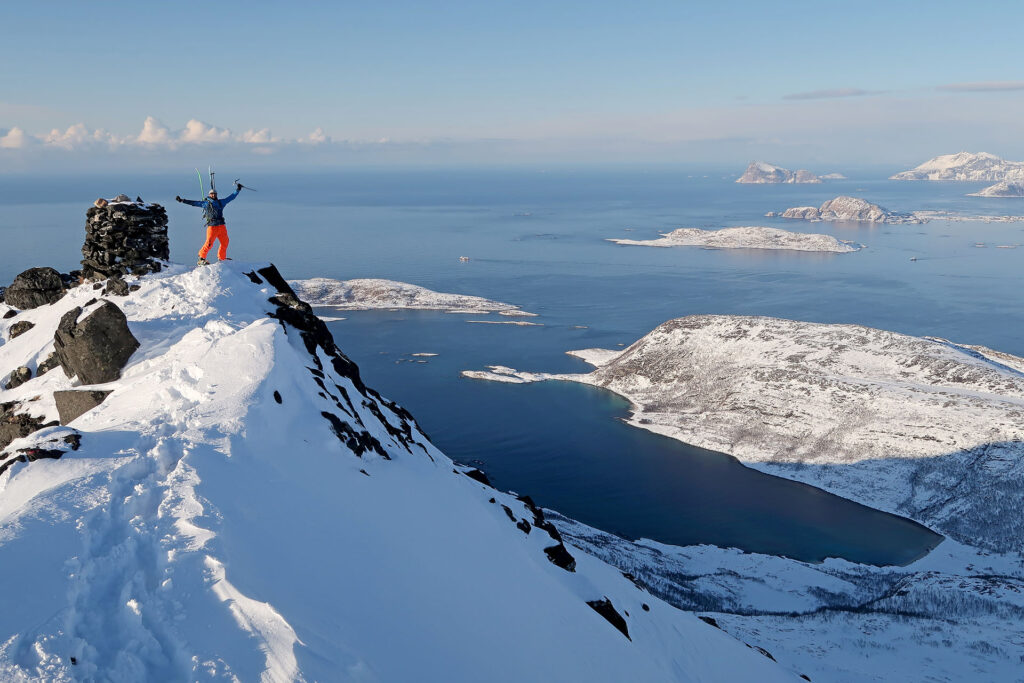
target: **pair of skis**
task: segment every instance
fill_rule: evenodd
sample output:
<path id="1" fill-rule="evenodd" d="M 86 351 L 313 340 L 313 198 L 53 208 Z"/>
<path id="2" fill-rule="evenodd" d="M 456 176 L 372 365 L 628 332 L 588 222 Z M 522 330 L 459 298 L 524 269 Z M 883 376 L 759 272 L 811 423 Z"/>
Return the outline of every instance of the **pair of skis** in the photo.
<path id="1" fill-rule="evenodd" d="M 212 167 L 208 167 L 208 171 L 210 180 L 211 191 L 216 192 L 215 181 L 215 173 L 212 169 Z M 200 184 L 200 196 L 205 197 L 206 195 L 203 183 L 203 179 L 201 173 L 198 168 L 195 168 Z M 240 188 L 248 189 L 251 191 L 257 191 L 253 188 L 242 185 L 239 181 L 241 179 L 236 179 L 235 184 Z"/>

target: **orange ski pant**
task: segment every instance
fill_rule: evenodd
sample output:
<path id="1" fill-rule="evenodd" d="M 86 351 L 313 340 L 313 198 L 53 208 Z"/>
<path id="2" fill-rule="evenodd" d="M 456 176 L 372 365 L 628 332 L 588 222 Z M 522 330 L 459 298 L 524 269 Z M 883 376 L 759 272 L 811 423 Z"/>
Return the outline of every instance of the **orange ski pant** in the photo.
<path id="1" fill-rule="evenodd" d="M 225 224 L 217 225 L 207 226 L 207 239 L 198 253 L 199 257 L 205 259 L 207 255 L 212 248 L 216 239 L 220 242 L 217 254 L 220 261 L 226 258 L 229 240 Z"/>

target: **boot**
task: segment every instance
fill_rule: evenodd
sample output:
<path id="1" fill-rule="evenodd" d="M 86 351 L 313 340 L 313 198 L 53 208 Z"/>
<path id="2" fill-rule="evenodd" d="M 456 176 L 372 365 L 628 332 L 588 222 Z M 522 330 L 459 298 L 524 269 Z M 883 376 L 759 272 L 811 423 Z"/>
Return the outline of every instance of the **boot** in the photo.
<path id="1" fill-rule="evenodd" d="M 209 263 L 205 258 L 199 257 L 197 262 L 197 266 L 204 266 L 209 265 Z"/>

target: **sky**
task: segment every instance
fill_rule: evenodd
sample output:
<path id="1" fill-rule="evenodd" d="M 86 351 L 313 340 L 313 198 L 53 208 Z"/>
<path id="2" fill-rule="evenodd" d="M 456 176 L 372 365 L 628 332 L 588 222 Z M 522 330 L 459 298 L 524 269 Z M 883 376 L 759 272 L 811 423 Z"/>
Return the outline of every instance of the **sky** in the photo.
<path id="1" fill-rule="evenodd" d="M 913 165 L 938 154 L 984 150 L 1011 159 L 1024 159 L 1024 69 L 1019 58 L 1024 3 L 931 1 L 703 2 L 504 1 L 252 2 L 37 2 L 6 3 L 0 10 L 0 172 L 122 164 L 153 168 L 211 157 L 260 165 L 635 164 L 742 164 L 755 158 L 783 164 Z"/>

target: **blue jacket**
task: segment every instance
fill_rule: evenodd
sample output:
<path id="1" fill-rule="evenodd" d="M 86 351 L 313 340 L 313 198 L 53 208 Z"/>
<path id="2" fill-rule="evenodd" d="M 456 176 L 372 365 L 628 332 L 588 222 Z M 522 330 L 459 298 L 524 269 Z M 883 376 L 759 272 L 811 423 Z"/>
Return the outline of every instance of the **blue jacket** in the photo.
<path id="1" fill-rule="evenodd" d="M 225 206 L 237 197 L 240 191 L 236 189 L 234 193 L 222 199 L 214 199 L 208 198 L 198 201 L 183 199 L 182 203 L 192 206 L 203 208 L 203 217 L 207 226 L 220 225 L 225 224 L 223 210 Z"/>

